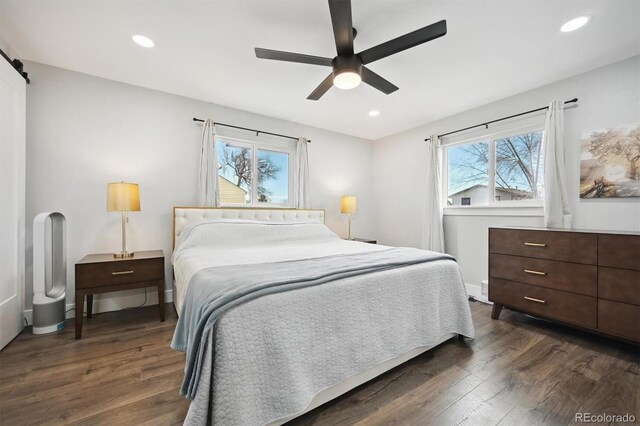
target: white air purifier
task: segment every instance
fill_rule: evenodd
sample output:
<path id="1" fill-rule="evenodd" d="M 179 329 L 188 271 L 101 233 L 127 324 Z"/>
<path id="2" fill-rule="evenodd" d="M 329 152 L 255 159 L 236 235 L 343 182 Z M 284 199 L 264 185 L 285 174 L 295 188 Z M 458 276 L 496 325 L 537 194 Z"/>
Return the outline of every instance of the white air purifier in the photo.
<path id="1" fill-rule="evenodd" d="M 65 303 L 67 274 L 66 265 L 66 218 L 59 212 L 48 212 L 37 215 L 34 220 L 33 229 L 33 334 L 44 334 L 54 332 L 63 329 L 65 325 Z"/>

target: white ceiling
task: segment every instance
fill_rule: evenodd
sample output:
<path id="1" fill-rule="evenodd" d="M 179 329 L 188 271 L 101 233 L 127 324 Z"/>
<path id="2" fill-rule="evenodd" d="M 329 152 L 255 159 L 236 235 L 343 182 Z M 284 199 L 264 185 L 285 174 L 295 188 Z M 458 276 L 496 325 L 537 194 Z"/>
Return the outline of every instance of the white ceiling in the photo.
<path id="1" fill-rule="evenodd" d="M 448 23 L 447 36 L 371 64 L 370 68 L 401 88 L 388 96 L 364 84 L 349 92 L 333 88 L 317 103 L 305 98 L 328 74 L 331 68 L 255 59 L 254 46 L 331 57 L 336 56 L 327 0 L 0 0 L 0 33 L 21 58 L 137 85 L 371 139 L 376 139 L 638 54 L 640 45 L 640 0 L 353 0 L 353 22 L 359 33 L 354 46 L 360 51 L 444 18 Z M 560 33 L 559 26 L 569 19 L 586 13 L 594 17 L 587 26 L 573 33 Z M 145 34 L 157 43 L 154 49 L 143 49 L 130 41 L 133 33 Z M 373 108 L 382 111 L 375 119 L 366 114 Z"/>

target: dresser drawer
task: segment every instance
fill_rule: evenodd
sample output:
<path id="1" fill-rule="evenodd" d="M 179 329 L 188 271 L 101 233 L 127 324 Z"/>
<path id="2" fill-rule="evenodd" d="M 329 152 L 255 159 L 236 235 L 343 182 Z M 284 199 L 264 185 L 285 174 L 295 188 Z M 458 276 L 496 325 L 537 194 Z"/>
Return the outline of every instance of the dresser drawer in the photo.
<path id="1" fill-rule="evenodd" d="M 610 300 L 628 303 L 631 304 L 640 305 L 640 271 L 629 270 L 603 267 L 598 267 L 598 297 Z"/>
<path id="2" fill-rule="evenodd" d="M 598 236 L 598 265 L 603 266 L 607 266 L 625 269 L 640 270 L 640 236 L 636 235 L 622 235 L 602 234 Z"/>
<path id="3" fill-rule="evenodd" d="M 514 282 L 496 278 L 490 278 L 489 289 L 489 300 L 530 314 L 581 326 L 595 328 L 597 316 L 597 299 L 593 297 Z"/>
<path id="4" fill-rule="evenodd" d="M 598 330 L 637 341 L 640 341 L 640 306 L 617 302 L 600 299 L 598 302 Z"/>
<path id="5" fill-rule="evenodd" d="M 489 228 L 489 252 L 494 253 L 553 260 L 595 265 L 597 261 L 597 250 L 598 246 L 596 234 L 563 232 L 559 231 L 544 231 L 498 228 Z"/>
<path id="6" fill-rule="evenodd" d="M 125 260 L 114 262 L 91 263 L 79 264 L 76 265 L 76 288 L 90 288 L 108 285 L 114 285 L 138 282 L 155 281 L 164 279 L 164 258 L 156 258 L 152 259 L 132 260 Z"/>
<path id="7" fill-rule="evenodd" d="M 490 276 L 548 288 L 557 289 L 597 297 L 597 266 L 570 263 L 539 259 L 505 255 L 492 253 L 490 257 Z"/>

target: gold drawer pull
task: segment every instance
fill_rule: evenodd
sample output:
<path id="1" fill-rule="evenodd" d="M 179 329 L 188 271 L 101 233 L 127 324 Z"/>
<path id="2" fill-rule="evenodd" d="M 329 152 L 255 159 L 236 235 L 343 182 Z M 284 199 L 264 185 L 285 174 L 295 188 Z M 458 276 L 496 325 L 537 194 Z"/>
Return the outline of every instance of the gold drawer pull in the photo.
<path id="1" fill-rule="evenodd" d="M 543 243 L 525 242 L 524 244 L 525 246 L 540 247 L 545 247 L 548 245 L 544 243 Z"/>
<path id="2" fill-rule="evenodd" d="M 134 273 L 134 271 L 133 270 L 130 270 L 126 271 L 122 271 L 112 272 L 112 275 L 116 276 L 117 275 L 129 275 Z"/>
<path id="3" fill-rule="evenodd" d="M 531 274 L 536 275 L 546 276 L 547 274 L 547 273 L 539 271 L 525 269 L 524 272 L 527 273 Z"/>
<path id="4" fill-rule="evenodd" d="M 526 296 L 524 296 L 524 299 L 537 303 L 544 304 L 546 304 L 546 301 L 544 300 L 534 298 Z"/>

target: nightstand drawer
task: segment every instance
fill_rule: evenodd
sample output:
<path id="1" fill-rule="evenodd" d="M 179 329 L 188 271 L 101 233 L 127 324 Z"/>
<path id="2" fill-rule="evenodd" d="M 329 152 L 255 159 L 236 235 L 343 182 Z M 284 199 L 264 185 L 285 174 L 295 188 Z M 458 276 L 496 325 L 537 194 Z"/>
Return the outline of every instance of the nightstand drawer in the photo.
<path id="1" fill-rule="evenodd" d="M 114 262 L 90 263 L 76 265 L 76 288 L 89 288 L 138 282 L 164 280 L 164 258 L 155 258 L 153 259 L 129 260 L 122 260 Z"/>
<path id="2" fill-rule="evenodd" d="M 490 253 L 490 269 L 492 277 L 505 279 L 522 283 L 597 297 L 597 270 L 596 266 L 514 256 Z"/>
<path id="3" fill-rule="evenodd" d="M 513 282 L 491 277 L 489 287 L 489 300 L 527 313 L 568 323 L 592 328 L 596 328 L 597 306 L 597 299 L 593 297 Z"/>

